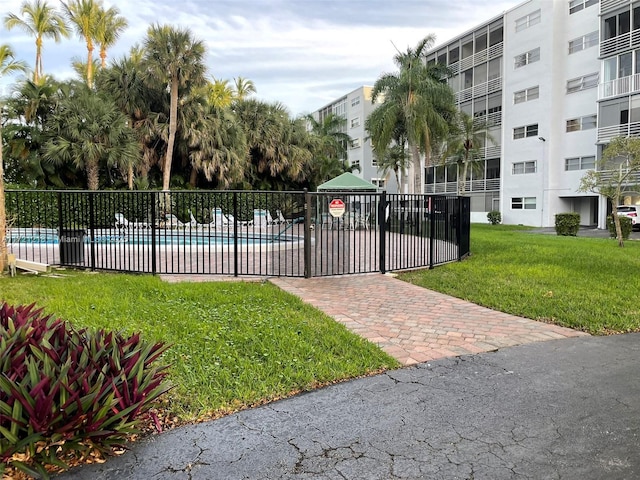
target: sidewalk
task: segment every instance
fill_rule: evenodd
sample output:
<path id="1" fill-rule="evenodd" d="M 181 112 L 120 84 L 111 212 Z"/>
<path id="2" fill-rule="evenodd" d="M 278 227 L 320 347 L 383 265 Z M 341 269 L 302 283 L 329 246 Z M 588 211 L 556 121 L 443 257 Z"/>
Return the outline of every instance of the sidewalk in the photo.
<path id="1" fill-rule="evenodd" d="M 276 285 L 326 313 L 355 333 L 378 345 L 406 366 L 441 358 L 492 351 L 505 347 L 547 340 L 588 335 L 577 331 L 502 313 L 401 281 L 390 275 L 371 274 L 307 279 L 301 278 L 274 278 L 269 280 Z"/>

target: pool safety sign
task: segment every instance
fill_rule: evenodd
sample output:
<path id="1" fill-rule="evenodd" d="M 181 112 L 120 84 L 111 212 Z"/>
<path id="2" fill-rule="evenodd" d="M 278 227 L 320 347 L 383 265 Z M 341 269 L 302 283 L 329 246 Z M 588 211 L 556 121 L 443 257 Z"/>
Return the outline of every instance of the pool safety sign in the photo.
<path id="1" fill-rule="evenodd" d="M 329 212 L 331 216 L 335 218 L 340 217 L 345 213 L 345 204 L 343 200 L 339 199 L 332 199 L 329 205 Z"/>

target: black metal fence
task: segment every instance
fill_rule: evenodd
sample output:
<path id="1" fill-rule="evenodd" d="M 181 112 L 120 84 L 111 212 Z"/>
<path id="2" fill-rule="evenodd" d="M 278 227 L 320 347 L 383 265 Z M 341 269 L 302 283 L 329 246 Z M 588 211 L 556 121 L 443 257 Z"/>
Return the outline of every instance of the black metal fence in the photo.
<path id="1" fill-rule="evenodd" d="M 422 195 L 388 195 L 383 193 L 323 192 L 187 191 L 158 192 L 154 191 L 53 191 L 11 190 L 6 192 L 8 223 L 7 239 L 9 251 L 20 259 L 54 265 L 65 265 L 88 269 L 163 274 L 201 274 L 311 277 L 401 270 L 433 266 L 461 259 L 469 253 L 470 214 L 468 198 Z"/>

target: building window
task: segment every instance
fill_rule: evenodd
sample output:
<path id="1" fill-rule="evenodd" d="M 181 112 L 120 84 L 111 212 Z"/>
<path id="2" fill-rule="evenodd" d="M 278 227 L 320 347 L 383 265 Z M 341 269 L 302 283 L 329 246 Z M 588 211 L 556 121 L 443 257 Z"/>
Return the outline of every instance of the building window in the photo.
<path id="1" fill-rule="evenodd" d="M 541 13 L 540 9 L 539 9 L 527 15 L 520 18 L 515 21 L 515 28 L 516 32 L 521 31 L 533 25 L 540 23 L 541 19 Z"/>
<path id="2" fill-rule="evenodd" d="M 352 139 L 351 145 L 351 149 L 356 149 L 361 147 L 361 139 L 359 138 L 354 138 L 356 139 Z"/>
<path id="3" fill-rule="evenodd" d="M 580 77 L 573 79 L 567 81 L 567 93 L 572 93 L 588 89 L 597 87 L 598 83 L 599 75 L 597 72 L 591 74 Z"/>
<path id="4" fill-rule="evenodd" d="M 519 139 L 536 136 L 538 135 L 538 124 L 533 124 L 531 125 L 514 128 L 513 133 L 513 139 Z"/>
<path id="5" fill-rule="evenodd" d="M 379 188 L 384 188 L 385 186 L 385 181 L 384 179 L 376 178 L 372 178 L 371 181 L 372 184 Z"/>
<path id="6" fill-rule="evenodd" d="M 534 210 L 536 209 L 536 197 L 511 197 L 511 208 L 515 210 L 525 209 Z"/>
<path id="7" fill-rule="evenodd" d="M 586 49 L 594 46 L 598 45 L 599 41 L 599 34 L 597 30 L 588 34 L 570 41 L 569 42 L 569 55 Z"/>
<path id="8" fill-rule="evenodd" d="M 513 163 L 512 168 L 512 174 L 514 175 L 523 174 L 527 174 L 536 173 L 536 160 L 532 161 L 528 161 L 518 162 Z"/>
<path id="9" fill-rule="evenodd" d="M 360 126 L 360 118 L 358 117 L 356 117 L 351 120 L 351 128 L 354 128 Z"/>
<path id="10" fill-rule="evenodd" d="M 568 120 L 566 122 L 566 132 L 572 132 L 584 130 L 592 129 L 596 128 L 597 122 L 597 115 L 593 114 L 595 115 L 590 115 Z"/>
<path id="11" fill-rule="evenodd" d="M 600 0 L 571 0 L 569 3 L 569 13 L 572 14 L 576 13 L 588 7 L 598 4 Z"/>
<path id="12" fill-rule="evenodd" d="M 351 103 L 351 107 L 354 107 L 360 104 L 360 96 L 355 96 L 357 97 L 352 98 Z"/>
<path id="13" fill-rule="evenodd" d="M 522 54 L 518 55 L 514 58 L 514 68 L 519 68 L 540 60 L 540 47 L 537 48 Z"/>
<path id="14" fill-rule="evenodd" d="M 539 86 L 535 86 L 520 91 L 514 92 L 514 104 L 522 103 L 539 98 Z"/>
<path id="15" fill-rule="evenodd" d="M 595 156 L 586 156 L 582 157 L 574 157 L 565 159 L 565 171 L 586 170 L 591 169 L 595 169 Z"/>

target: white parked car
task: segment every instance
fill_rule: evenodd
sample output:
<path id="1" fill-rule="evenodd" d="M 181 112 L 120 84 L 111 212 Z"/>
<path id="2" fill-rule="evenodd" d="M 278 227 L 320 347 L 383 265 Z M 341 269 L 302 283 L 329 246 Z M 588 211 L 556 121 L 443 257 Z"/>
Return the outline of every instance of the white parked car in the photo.
<path id="1" fill-rule="evenodd" d="M 621 216 L 626 216 L 631 218 L 632 224 L 632 229 L 640 229 L 640 205 L 621 205 L 617 207 L 618 215 Z"/>

